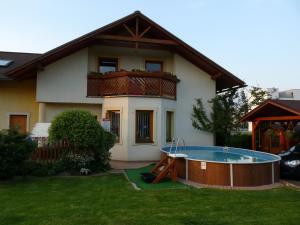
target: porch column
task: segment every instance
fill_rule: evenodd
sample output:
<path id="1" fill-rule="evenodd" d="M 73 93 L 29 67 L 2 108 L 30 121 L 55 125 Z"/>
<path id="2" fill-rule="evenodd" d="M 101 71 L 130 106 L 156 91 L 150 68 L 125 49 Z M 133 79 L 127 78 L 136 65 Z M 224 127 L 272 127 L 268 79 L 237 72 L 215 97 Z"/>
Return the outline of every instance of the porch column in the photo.
<path id="1" fill-rule="evenodd" d="M 45 122 L 46 105 L 46 103 L 40 102 L 39 102 L 39 111 L 38 118 L 38 122 L 41 123 Z"/>

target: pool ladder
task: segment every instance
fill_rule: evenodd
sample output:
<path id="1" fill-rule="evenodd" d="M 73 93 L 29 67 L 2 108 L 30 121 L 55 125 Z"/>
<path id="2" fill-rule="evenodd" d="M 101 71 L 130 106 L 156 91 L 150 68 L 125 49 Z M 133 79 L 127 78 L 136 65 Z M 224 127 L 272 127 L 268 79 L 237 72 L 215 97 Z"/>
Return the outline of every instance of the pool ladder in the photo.
<path id="1" fill-rule="evenodd" d="M 178 148 L 178 147 L 180 143 L 181 140 L 185 151 L 186 149 L 186 145 L 184 140 L 181 136 L 181 138 L 174 138 L 173 136 L 172 140 L 169 153 L 172 154 L 172 149 L 174 148 L 174 144 L 176 143 L 175 150 L 174 149 L 174 154 L 176 155 Z"/>

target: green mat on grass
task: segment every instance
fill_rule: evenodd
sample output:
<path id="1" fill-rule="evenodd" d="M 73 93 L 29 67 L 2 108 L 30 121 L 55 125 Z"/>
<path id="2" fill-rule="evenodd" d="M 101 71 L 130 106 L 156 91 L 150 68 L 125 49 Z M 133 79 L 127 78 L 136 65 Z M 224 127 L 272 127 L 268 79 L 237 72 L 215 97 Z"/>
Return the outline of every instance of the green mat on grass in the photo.
<path id="1" fill-rule="evenodd" d="M 151 184 L 144 182 L 141 178 L 141 177 L 140 173 L 145 172 L 150 172 L 151 170 L 154 166 L 154 164 L 150 165 L 149 166 L 136 169 L 129 169 L 125 170 L 127 176 L 131 182 L 136 184 L 136 186 L 144 190 L 152 190 L 171 189 L 182 189 L 187 188 L 189 187 L 179 182 L 172 182 L 170 179 L 166 178 L 157 184 Z"/>

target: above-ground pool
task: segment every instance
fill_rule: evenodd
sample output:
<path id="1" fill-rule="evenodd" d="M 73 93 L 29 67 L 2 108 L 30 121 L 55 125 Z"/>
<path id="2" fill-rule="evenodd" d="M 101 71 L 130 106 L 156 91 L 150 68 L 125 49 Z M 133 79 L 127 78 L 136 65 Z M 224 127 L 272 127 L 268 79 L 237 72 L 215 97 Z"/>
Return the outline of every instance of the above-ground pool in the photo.
<path id="1" fill-rule="evenodd" d="M 176 156 L 176 168 L 178 177 L 186 180 L 203 184 L 212 185 L 246 187 L 251 187 L 274 184 L 279 181 L 279 165 L 280 157 L 272 154 L 244 149 L 225 147 L 217 147 L 213 146 L 209 147 L 197 146 L 178 146 L 177 149 L 174 147 L 165 147 L 161 149 L 162 155 L 168 154 L 170 158 Z"/>

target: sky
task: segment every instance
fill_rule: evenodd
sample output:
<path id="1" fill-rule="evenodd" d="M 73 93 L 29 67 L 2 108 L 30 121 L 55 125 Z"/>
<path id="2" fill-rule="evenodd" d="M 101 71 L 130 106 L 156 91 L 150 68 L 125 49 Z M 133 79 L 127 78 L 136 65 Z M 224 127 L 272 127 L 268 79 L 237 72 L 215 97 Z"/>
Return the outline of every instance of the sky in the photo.
<path id="1" fill-rule="evenodd" d="M 275 87 L 281 90 L 296 88 L 300 89 L 300 0 L 168 0 L 87 0 L 0 0 L 0 19 L 1 23 L 0 36 L 0 51 L 9 51 L 42 53 L 118 19 L 138 10 L 193 47 L 243 80 L 250 86 L 258 86 L 266 88 Z"/>

